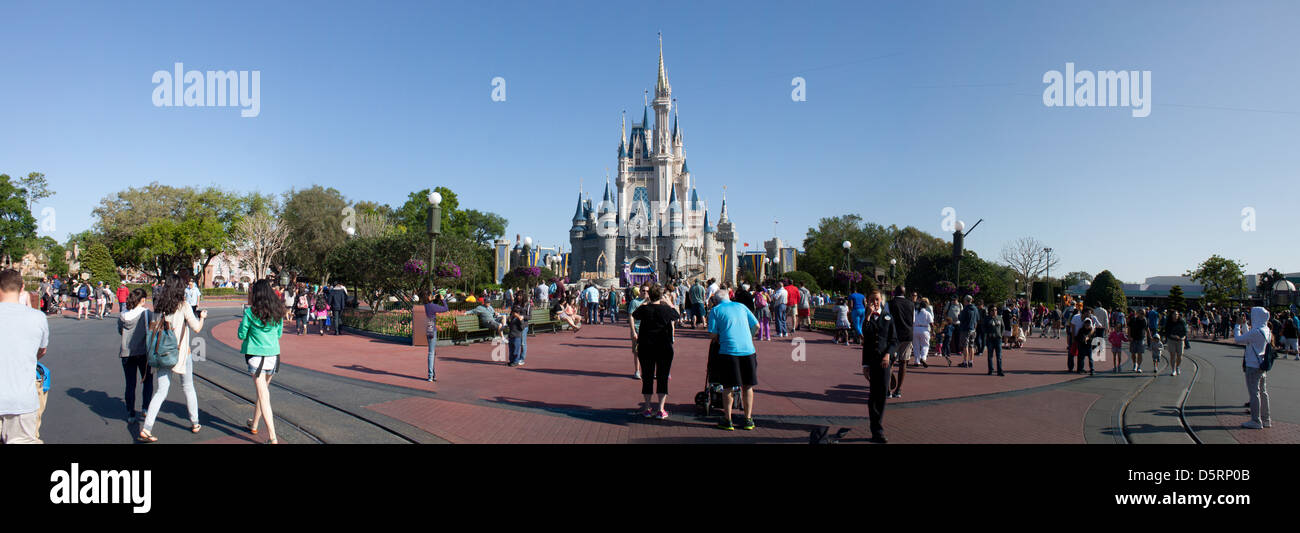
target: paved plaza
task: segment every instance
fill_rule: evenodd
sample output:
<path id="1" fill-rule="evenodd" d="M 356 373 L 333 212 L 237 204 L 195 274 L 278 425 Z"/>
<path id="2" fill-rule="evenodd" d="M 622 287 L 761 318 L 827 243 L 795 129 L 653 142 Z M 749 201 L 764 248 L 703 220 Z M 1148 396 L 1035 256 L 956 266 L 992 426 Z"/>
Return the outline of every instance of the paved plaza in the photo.
<path id="1" fill-rule="evenodd" d="M 703 330 L 679 329 L 671 375 L 668 420 L 648 420 L 632 415 L 641 399 L 639 380 L 634 379 L 627 325 L 589 325 L 580 332 L 541 333 L 528 339 L 527 365 L 515 369 L 493 359 L 493 343 L 438 347 L 438 383 L 425 382 L 425 349 L 359 335 L 329 336 L 287 334 L 281 341 L 284 364 L 272 390 L 278 434 L 287 443 L 807 443 L 810 430 L 822 426 L 851 428 L 846 443 L 865 443 L 867 383 L 862 374 L 859 349 L 835 345 L 826 333 L 802 331 L 803 360 L 794 360 L 792 342 L 758 342 L 759 382 L 755 395 L 757 430 L 728 432 L 715 429 L 716 417 L 698 417 L 693 398 L 703 387 L 708 338 Z M 1099 363 L 1095 377 L 1065 373 L 1064 340 L 1034 337 L 1021 349 L 1004 351 L 1005 377 L 987 376 L 983 357 L 970 369 L 947 366 L 943 358 L 930 358 L 931 367 L 909 369 L 900 399 L 890 400 L 884 424 L 891 443 L 1300 443 L 1300 409 L 1296 409 L 1300 363 L 1284 361 L 1270 375 L 1274 428 L 1249 431 L 1238 427 L 1246 419 L 1239 347 L 1196 342 L 1180 376 L 1110 372 L 1111 362 Z M 125 421 L 115 319 L 79 321 L 66 317 L 52 317 L 49 355 L 43 360 L 55 374 L 41 435 L 49 443 L 129 443 L 137 427 Z M 181 394 L 173 389 L 154 429 L 161 442 L 173 443 L 254 443 L 265 437 L 249 435 L 241 425 L 251 416 L 252 380 L 245 375 L 236 332 L 239 305 L 215 303 L 204 332 L 207 361 L 197 363 L 196 385 L 204 430 L 197 435 L 189 433 Z"/>

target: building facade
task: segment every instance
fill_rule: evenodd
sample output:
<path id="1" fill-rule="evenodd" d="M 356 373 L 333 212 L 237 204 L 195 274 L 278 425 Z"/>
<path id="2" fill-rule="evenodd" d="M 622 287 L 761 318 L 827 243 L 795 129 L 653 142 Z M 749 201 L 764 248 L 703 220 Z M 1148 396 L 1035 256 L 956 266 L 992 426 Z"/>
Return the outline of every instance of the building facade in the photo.
<path id="1" fill-rule="evenodd" d="M 618 145 L 617 174 L 612 188 L 607 179 L 602 197 L 597 205 L 580 193 L 570 229 L 571 251 L 567 270 L 570 280 L 590 279 L 608 283 L 626 284 L 673 279 L 713 278 L 734 282 L 736 273 L 735 230 L 729 218 L 724 193 L 715 227 L 710 222 L 707 203 L 700 199 L 686 161 L 683 132 L 679 127 L 670 85 L 665 72 L 661 39 L 657 80 L 653 99 L 644 107 L 641 121 L 633 124 L 629 134 L 624 118 Z M 650 122 L 650 107 L 654 108 L 653 128 Z"/>

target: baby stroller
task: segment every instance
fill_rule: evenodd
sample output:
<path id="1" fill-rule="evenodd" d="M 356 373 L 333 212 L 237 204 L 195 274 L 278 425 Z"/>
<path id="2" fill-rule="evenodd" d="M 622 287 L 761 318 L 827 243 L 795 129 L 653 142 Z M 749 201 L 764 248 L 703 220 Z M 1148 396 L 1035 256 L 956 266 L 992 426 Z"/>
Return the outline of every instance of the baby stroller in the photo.
<path id="1" fill-rule="evenodd" d="M 718 410 L 720 414 L 724 411 L 725 394 L 729 388 L 713 381 L 711 377 L 711 372 L 715 359 L 719 357 L 719 344 L 715 339 L 710 345 L 709 353 L 706 365 L 706 388 L 695 396 L 695 403 L 699 417 L 712 415 L 714 410 Z M 732 410 L 744 410 L 743 398 L 740 387 L 730 387 L 733 402 Z"/>

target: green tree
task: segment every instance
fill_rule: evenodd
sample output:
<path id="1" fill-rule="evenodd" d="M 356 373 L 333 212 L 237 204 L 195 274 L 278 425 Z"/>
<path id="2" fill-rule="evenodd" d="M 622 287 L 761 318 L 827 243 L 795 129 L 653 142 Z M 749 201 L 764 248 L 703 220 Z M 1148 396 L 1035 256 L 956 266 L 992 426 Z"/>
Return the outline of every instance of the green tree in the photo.
<path id="1" fill-rule="evenodd" d="M 842 243 L 847 240 L 852 243 L 850 254 L 854 263 L 847 268 L 859 270 L 858 263 L 865 262 L 876 266 L 887 265 L 893 239 L 890 229 L 875 223 L 865 223 L 860 215 L 850 214 L 834 217 L 822 218 L 816 227 L 808 230 L 803 243 L 804 252 L 799 258 L 799 270 L 811 273 L 822 285 L 833 286 L 834 282 L 831 266 L 839 270 L 845 268 L 846 255 Z"/>
<path id="2" fill-rule="evenodd" d="M 507 219 L 498 214 L 470 209 L 461 211 L 453 216 L 453 224 L 459 226 L 463 225 L 468 232 L 467 238 L 481 246 L 487 246 L 504 234 L 507 224 Z"/>
<path id="3" fill-rule="evenodd" d="M 36 234 L 36 219 L 31 215 L 26 199 L 26 191 L 15 184 L 8 175 L 0 174 L 0 257 L 11 258 L 21 257 Z"/>
<path id="4" fill-rule="evenodd" d="M 32 172 L 25 177 L 19 179 L 19 185 L 24 191 L 24 198 L 30 210 L 36 202 L 52 196 L 56 193 L 49 189 L 44 173 Z"/>
<path id="5" fill-rule="evenodd" d="M 62 279 L 67 277 L 69 273 L 69 266 L 64 256 L 66 249 L 60 244 L 55 243 L 45 248 L 46 262 L 45 274 L 50 275 L 56 275 Z"/>
<path id="6" fill-rule="evenodd" d="M 93 285 L 101 281 L 110 287 L 115 287 L 121 280 L 108 249 L 103 244 L 95 243 L 90 246 L 82 256 L 80 272 L 90 274 L 89 282 Z"/>
<path id="7" fill-rule="evenodd" d="M 810 291 L 820 291 L 821 289 L 814 276 L 809 273 L 800 271 L 790 271 L 782 274 L 782 276 L 788 278 L 793 281 L 796 285 L 802 281 Z"/>
<path id="8" fill-rule="evenodd" d="M 288 191 L 285 196 L 283 219 L 289 230 L 285 255 L 287 268 L 304 274 L 314 280 L 324 281 L 328 280 L 327 256 L 332 249 L 343 244 L 347 236 L 342 227 L 343 209 L 349 205 L 339 191 L 315 185 L 308 189 Z"/>
<path id="9" fill-rule="evenodd" d="M 1262 295 L 1270 294 L 1274 285 L 1277 281 L 1284 280 L 1285 276 L 1275 268 L 1271 268 L 1258 275 L 1258 280 L 1256 288 L 1256 293 Z"/>
<path id="10" fill-rule="evenodd" d="M 1084 303 L 1086 307 L 1095 307 L 1099 305 L 1108 310 L 1123 310 L 1127 308 L 1126 298 L 1120 281 L 1108 270 L 1104 270 L 1095 277 L 1085 294 Z"/>
<path id="11" fill-rule="evenodd" d="M 1180 285 L 1175 285 L 1170 288 L 1168 298 L 1168 308 L 1174 310 L 1181 312 L 1186 312 L 1186 304 L 1184 296 L 1184 291 Z"/>
<path id="12" fill-rule="evenodd" d="M 1192 280 L 1202 284 L 1204 288 L 1205 301 L 1219 305 L 1225 305 L 1230 299 L 1245 297 L 1247 290 L 1243 270 L 1246 264 L 1236 261 L 1221 257 L 1216 254 L 1201 263 L 1196 270 L 1188 272 L 1184 275 L 1190 276 Z"/>
<path id="13" fill-rule="evenodd" d="M 395 221 L 404 232 L 425 234 L 427 223 L 427 211 L 429 207 L 428 197 L 430 190 L 426 189 L 409 193 L 407 201 L 394 213 Z M 433 189 L 441 194 L 442 198 L 440 205 L 441 212 L 440 221 L 440 229 L 442 234 L 465 234 L 453 225 L 452 216 L 459 210 L 459 203 L 457 195 L 446 187 L 437 187 Z"/>
<path id="14" fill-rule="evenodd" d="M 976 297 L 992 303 L 1004 301 L 1011 296 L 1013 273 L 1008 267 L 984 260 L 970 249 L 964 249 L 962 258 L 960 280 L 963 291 L 972 282 L 980 288 Z M 929 297 L 932 302 L 943 301 L 943 296 L 937 293 L 936 284 L 941 281 L 953 281 L 954 266 L 951 253 L 943 251 L 928 254 L 919 258 L 906 279 L 905 286 L 921 295 Z"/>

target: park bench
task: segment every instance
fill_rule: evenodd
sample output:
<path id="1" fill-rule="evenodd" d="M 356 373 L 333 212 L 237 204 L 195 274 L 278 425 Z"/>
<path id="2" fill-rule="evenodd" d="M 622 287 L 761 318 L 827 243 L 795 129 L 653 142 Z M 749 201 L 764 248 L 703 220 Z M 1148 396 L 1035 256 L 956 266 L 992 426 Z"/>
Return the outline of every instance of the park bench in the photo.
<path id="1" fill-rule="evenodd" d="M 549 308 L 535 308 L 532 312 L 529 323 L 529 334 L 535 334 L 542 327 L 548 328 L 552 332 L 557 331 L 561 322 L 551 318 Z"/>
<path id="2" fill-rule="evenodd" d="M 455 329 L 456 335 L 462 343 L 467 343 L 471 337 L 480 337 L 489 338 L 493 335 L 491 330 L 481 327 L 478 316 L 472 315 L 463 315 L 455 317 Z"/>
<path id="3" fill-rule="evenodd" d="M 813 329 L 835 330 L 836 314 L 833 307 L 823 307 L 814 307 L 812 315 Z"/>

